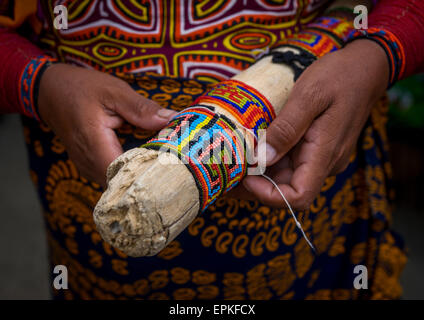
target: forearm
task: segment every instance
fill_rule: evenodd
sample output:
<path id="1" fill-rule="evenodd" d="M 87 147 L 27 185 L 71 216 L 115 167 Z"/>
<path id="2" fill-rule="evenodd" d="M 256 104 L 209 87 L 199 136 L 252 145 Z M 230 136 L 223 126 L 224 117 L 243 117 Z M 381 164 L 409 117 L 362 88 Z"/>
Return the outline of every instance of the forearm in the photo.
<path id="1" fill-rule="evenodd" d="M 52 59 L 44 54 L 42 50 L 26 39 L 20 36 L 13 30 L 6 28 L 0 28 L 0 113 L 20 113 L 38 119 L 36 108 L 38 86 L 40 77 L 42 73 Z"/>

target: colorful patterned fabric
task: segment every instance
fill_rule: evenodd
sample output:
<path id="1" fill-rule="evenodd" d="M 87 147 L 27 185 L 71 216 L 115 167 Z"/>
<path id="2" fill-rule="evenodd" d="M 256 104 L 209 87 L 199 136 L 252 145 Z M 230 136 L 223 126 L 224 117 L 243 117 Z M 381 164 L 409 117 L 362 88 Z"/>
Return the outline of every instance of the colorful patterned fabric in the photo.
<path id="1" fill-rule="evenodd" d="M 347 41 L 349 36 L 353 29 L 353 25 L 351 20 L 341 18 L 326 16 L 320 17 L 316 20 L 309 24 L 308 25 L 308 29 L 314 29 L 322 31 L 328 33 L 331 37 L 335 38 L 338 42 L 342 44 Z"/>
<path id="2" fill-rule="evenodd" d="M 352 32 L 350 36 L 350 40 L 365 38 L 374 41 L 380 45 L 384 50 L 387 56 L 389 65 L 389 81 L 388 86 L 389 88 L 399 79 L 403 77 L 405 70 L 405 54 L 402 45 L 396 37 L 395 35 L 388 31 L 383 30 L 375 28 L 371 28 L 366 30 L 359 30 Z"/>
<path id="3" fill-rule="evenodd" d="M 64 147 L 49 128 L 28 118 L 24 118 L 25 134 L 30 160 L 31 176 L 38 190 L 45 217 L 52 270 L 54 265 L 62 264 L 68 266 L 69 290 L 54 290 L 55 298 L 110 299 L 114 298 L 175 299 L 328 299 L 400 298 L 401 293 L 399 277 L 406 260 L 401 239 L 391 231 L 390 200 L 393 195 L 385 125 L 387 120 L 387 100 L 382 100 L 373 109 L 347 169 L 339 175 L 327 178 L 319 195 L 308 210 L 296 213 L 309 238 L 317 249 L 317 256 L 313 253 L 297 229 L 288 211 L 268 207 L 257 201 L 247 201 L 220 197 L 166 248 L 155 257 L 131 258 L 104 242 L 96 230 L 92 217 L 92 211 L 102 192 L 100 187 L 80 176 L 74 164 L 68 157 Z M 150 75 L 126 76 L 125 78 L 137 92 L 165 107 L 180 111 L 210 89 L 209 83 L 194 80 L 172 79 Z M 126 124 L 117 131 L 125 150 L 140 146 L 156 134 Z M 353 288 L 354 268 L 358 263 L 368 267 L 369 290 L 357 290 Z"/>
<path id="4" fill-rule="evenodd" d="M 179 113 L 159 135 L 140 147 L 175 153 L 187 166 L 194 178 L 198 187 L 199 193 L 200 213 L 204 210 L 220 196 L 237 185 L 246 173 L 246 167 L 245 144 L 243 134 L 232 121 L 225 116 L 214 112 L 214 108 L 197 105 Z"/>
<path id="5" fill-rule="evenodd" d="M 113 73 L 125 72 L 143 72 L 150 71 L 158 74 L 216 82 L 228 79 L 253 63 L 257 54 L 278 43 L 300 30 L 302 26 L 312 21 L 329 0 L 311 1 L 288 0 L 283 2 L 264 0 L 249 1 L 241 0 L 211 1 L 193 1 L 173 0 L 169 1 L 155 0 L 136 3 L 128 0 L 92 1 L 69 1 L 49 0 L 43 5 L 46 9 L 45 18 L 51 27 L 54 18 L 53 7 L 59 3 L 68 7 L 68 30 L 45 29 L 40 36 L 40 43 L 52 54 L 62 61 Z"/>
<path id="6" fill-rule="evenodd" d="M 308 237 L 317 249 L 315 256 L 298 231 L 290 214 L 285 210 L 273 209 L 258 202 L 219 197 L 176 239 L 155 257 L 131 258 L 102 240 L 94 225 L 92 212 L 102 192 L 98 185 L 81 177 L 59 140 L 48 127 L 32 119 L 24 118 L 25 134 L 30 160 L 31 176 L 37 188 L 44 211 L 52 267 L 59 264 L 68 266 L 69 290 L 54 291 L 55 297 L 69 299 L 124 298 L 161 299 L 321 299 L 397 298 L 402 294 L 398 279 L 406 260 L 402 240 L 391 230 L 390 203 L 392 194 L 385 127 L 387 104 L 384 99 L 374 107 L 347 169 L 337 176 L 327 178 L 324 187 L 309 209 L 296 213 Z M 279 2 L 268 0 L 246 1 L 241 0 L 188 2 L 193 6 L 183 5 L 183 0 L 134 2 L 129 0 L 87 1 L 68 1 L 51 0 L 39 2 L 38 16 L 45 24 L 38 43 L 60 61 L 109 72 L 122 77 L 139 93 L 165 107 L 181 111 L 210 89 L 210 83 L 227 79 L 253 63 L 269 47 L 278 46 L 289 41 L 319 56 L 340 47 L 336 40 L 324 30 L 309 29 L 298 36 L 293 35 L 317 17 L 326 1 L 289 1 Z M 124 150 L 140 146 L 156 135 L 126 124 L 117 131 Z M 64 3 L 69 9 L 69 30 L 48 29 L 54 19 L 53 6 Z M 368 266 L 369 290 L 353 289 L 354 267 L 359 264 Z M 153 70 L 155 74 L 137 74 Z"/>
<path id="7" fill-rule="evenodd" d="M 354 29 L 352 22 L 343 18 L 333 17 L 322 17 L 310 24 L 298 33 L 286 39 L 283 43 L 284 45 L 288 45 L 305 51 L 319 58 L 326 54 L 337 50 L 341 48 L 348 37 Z"/>

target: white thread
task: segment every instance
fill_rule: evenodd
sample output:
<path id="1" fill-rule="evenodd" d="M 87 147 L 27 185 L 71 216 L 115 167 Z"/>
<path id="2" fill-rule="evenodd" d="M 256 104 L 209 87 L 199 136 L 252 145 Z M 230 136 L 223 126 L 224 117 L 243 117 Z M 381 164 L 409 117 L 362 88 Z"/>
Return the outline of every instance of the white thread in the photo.
<path id="1" fill-rule="evenodd" d="M 174 117 L 174 118 L 181 114 L 186 112 L 187 110 L 198 109 L 204 109 L 210 112 L 214 112 L 216 114 L 215 110 L 212 110 L 208 108 L 209 106 L 201 105 L 196 105 L 184 109 L 178 112 Z M 211 106 L 209 107 L 214 108 L 216 108 Z"/>
<path id="2" fill-rule="evenodd" d="M 276 183 L 268 176 L 263 173 L 260 175 L 265 178 L 273 184 L 273 185 L 277 190 L 281 196 L 289 210 L 294 220 L 297 227 L 301 232 L 303 236 L 307 243 L 316 254 L 316 250 L 312 243 L 308 238 L 303 229 L 301 224 L 300 223 L 297 219 L 291 206 L 283 193 Z M 241 125 L 240 126 L 242 127 L 248 132 L 252 134 L 254 138 L 256 143 L 258 138 L 251 130 Z"/>
<path id="3" fill-rule="evenodd" d="M 297 219 L 288 201 L 281 190 L 275 182 L 268 176 L 264 174 L 261 174 L 261 176 L 262 176 L 271 182 L 278 191 L 282 197 L 286 204 L 292 216 L 295 221 L 296 225 L 301 232 L 304 238 L 313 251 L 316 252 L 316 249 L 308 238 L 303 229 L 300 223 Z"/>

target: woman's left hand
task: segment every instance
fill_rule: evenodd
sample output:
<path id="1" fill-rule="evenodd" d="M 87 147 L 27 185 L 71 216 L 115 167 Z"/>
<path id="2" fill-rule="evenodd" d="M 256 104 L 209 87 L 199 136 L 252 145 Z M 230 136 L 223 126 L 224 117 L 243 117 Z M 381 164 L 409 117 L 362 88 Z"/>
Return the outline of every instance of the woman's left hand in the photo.
<path id="1" fill-rule="evenodd" d="M 296 209 L 307 209 L 319 193 L 327 177 L 341 172 L 348 166 L 350 157 L 355 149 L 360 134 L 373 106 L 384 93 L 388 84 L 389 68 L 386 55 L 382 47 L 370 40 L 362 39 L 353 41 L 344 48 L 319 59 L 306 69 L 295 84 L 286 104 L 266 132 L 266 152 L 267 174 L 277 183 L 291 205 Z M 284 208 L 284 203 L 278 191 L 269 181 L 262 177 L 252 175 L 245 178 L 242 183 L 249 193 L 240 188 L 231 195 L 242 198 L 254 196 L 267 205 Z"/>

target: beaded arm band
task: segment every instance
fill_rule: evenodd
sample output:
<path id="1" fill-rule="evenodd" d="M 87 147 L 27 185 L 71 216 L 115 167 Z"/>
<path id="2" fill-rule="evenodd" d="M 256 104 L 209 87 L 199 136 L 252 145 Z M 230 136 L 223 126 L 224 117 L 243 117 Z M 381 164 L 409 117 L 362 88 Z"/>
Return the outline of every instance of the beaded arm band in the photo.
<path id="1" fill-rule="evenodd" d="M 247 171 L 246 146 L 244 138 L 244 132 L 238 129 L 236 124 L 224 115 L 217 113 L 213 107 L 202 105 L 202 103 L 212 103 L 219 106 L 227 111 L 245 127 L 253 129 L 256 135 L 259 129 L 265 129 L 276 116 L 271 105 L 263 95 L 253 88 L 239 81 L 229 80 L 215 85 L 210 91 L 196 100 L 193 107 L 184 110 L 178 114 L 158 136 L 152 139 L 141 147 L 174 153 L 187 167 L 193 175 L 199 190 L 200 213 L 202 212 L 222 194 L 236 186 L 245 175 Z"/>
<path id="2" fill-rule="evenodd" d="M 38 120 L 40 120 L 38 113 L 38 105 L 37 105 L 39 86 L 41 77 L 44 72 L 50 65 L 56 61 L 56 59 L 44 56 L 41 56 L 31 60 L 27 65 L 21 75 L 19 83 L 20 84 L 19 91 L 20 104 L 23 112 L 26 116 L 32 117 Z"/>
<path id="3" fill-rule="evenodd" d="M 228 80 L 217 84 L 208 92 L 202 96 L 201 96 L 193 103 L 196 105 L 211 102 L 216 105 L 218 105 L 233 115 L 237 119 L 239 123 L 245 127 L 253 130 L 255 135 L 258 136 L 258 130 L 267 128 L 276 115 L 275 114 L 272 106 L 262 94 L 252 87 L 239 81 L 233 80 Z"/>
<path id="4" fill-rule="evenodd" d="M 394 35 L 388 31 L 382 30 L 378 28 L 370 28 L 366 30 L 355 30 L 350 34 L 348 42 L 352 41 L 356 39 L 368 39 L 374 41 L 382 47 L 386 53 L 389 64 L 389 77 L 388 88 L 390 88 L 398 79 L 402 77 L 405 71 L 405 53 L 401 43 Z"/>
<path id="5" fill-rule="evenodd" d="M 340 49 L 347 40 L 353 29 L 353 24 L 349 19 L 343 16 L 338 17 L 324 16 L 319 18 L 312 23 L 308 24 L 306 28 L 289 38 L 279 43 L 279 47 L 291 47 L 297 49 L 298 53 L 291 51 L 282 52 L 275 50 L 264 56 L 273 56 L 272 62 L 277 63 L 284 63 L 292 67 L 294 74 L 294 80 L 296 81 L 302 72 L 315 60 L 330 52 Z"/>

